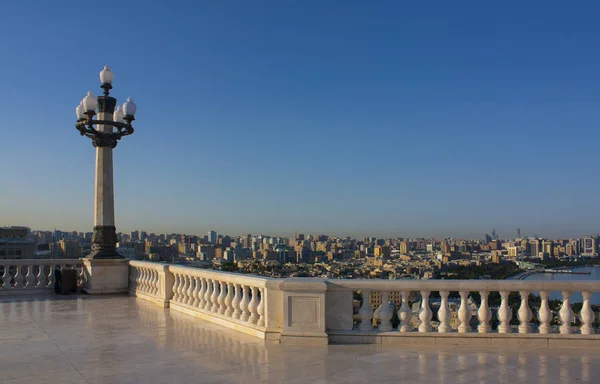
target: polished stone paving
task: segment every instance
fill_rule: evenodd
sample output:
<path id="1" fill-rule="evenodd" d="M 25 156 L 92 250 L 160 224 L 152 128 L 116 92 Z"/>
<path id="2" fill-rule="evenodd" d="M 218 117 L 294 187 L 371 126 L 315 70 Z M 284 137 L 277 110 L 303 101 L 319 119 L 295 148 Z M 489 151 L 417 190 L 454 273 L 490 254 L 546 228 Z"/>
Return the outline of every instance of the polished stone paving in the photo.
<path id="1" fill-rule="evenodd" d="M 17 297 L 0 297 L 0 382 L 8 384 L 23 383 L 219 383 L 364 383 L 368 382 L 477 383 L 600 383 L 600 354 L 594 349 L 501 348 L 481 347 L 394 347 L 382 345 L 334 345 L 318 347 L 291 346 L 265 342 L 182 314 L 162 309 L 141 300 L 126 296 L 93 297 L 89 296 L 48 296 L 31 298 Z"/>

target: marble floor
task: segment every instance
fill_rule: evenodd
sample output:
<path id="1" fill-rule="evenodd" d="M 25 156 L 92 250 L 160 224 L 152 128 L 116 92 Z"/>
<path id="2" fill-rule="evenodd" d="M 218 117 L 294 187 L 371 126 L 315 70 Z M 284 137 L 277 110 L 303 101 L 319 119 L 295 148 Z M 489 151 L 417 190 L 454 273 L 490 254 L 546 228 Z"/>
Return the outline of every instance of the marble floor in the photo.
<path id="1" fill-rule="evenodd" d="M 8 384 L 25 383 L 144 383 L 363 383 L 368 382 L 477 383 L 591 383 L 600 381 L 600 354 L 595 349 L 580 349 L 449 347 L 394 347 L 379 345 L 334 345 L 319 347 L 303 347 L 269 343 L 181 314 L 162 309 L 141 300 L 126 296 L 93 297 L 89 296 L 48 296 L 35 297 L 0 297 L 0 382 Z"/>

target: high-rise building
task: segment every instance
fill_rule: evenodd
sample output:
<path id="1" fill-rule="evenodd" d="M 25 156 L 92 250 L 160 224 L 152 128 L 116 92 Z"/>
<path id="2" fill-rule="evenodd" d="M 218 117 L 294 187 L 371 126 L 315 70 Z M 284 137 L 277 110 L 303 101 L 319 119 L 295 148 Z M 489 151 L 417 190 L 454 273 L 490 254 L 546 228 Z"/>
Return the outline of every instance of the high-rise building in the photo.
<path id="1" fill-rule="evenodd" d="M 407 255 L 408 254 L 410 249 L 408 241 L 402 241 L 400 244 L 400 254 L 405 255 Z"/>
<path id="2" fill-rule="evenodd" d="M 61 255 L 63 258 L 74 259 L 81 257 L 82 253 L 81 246 L 78 241 L 74 240 L 61 239 L 59 242 L 60 249 L 61 251 Z"/>
<path id="3" fill-rule="evenodd" d="M 491 236 L 490 235 L 486 233 L 485 236 L 485 243 L 486 245 L 490 243 L 492 240 Z"/>
<path id="4" fill-rule="evenodd" d="M 7 228 L 0 228 L 0 259 L 16 259 L 33 258 L 35 252 L 37 248 L 36 240 L 29 234 L 29 228 L 23 227 L 13 227 L 15 226 Z"/>
<path id="5" fill-rule="evenodd" d="M 544 240 L 542 243 L 542 247 L 541 252 L 546 253 L 548 253 L 549 256 L 552 256 L 554 253 L 554 245 L 553 241 L 549 240 Z"/>
<path id="6" fill-rule="evenodd" d="M 217 242 L 217 232 L 212 230 L 208 232 L 208 240 L 210 244 L 216 244 Z"/>
<path id="7" fill-rule="evenodd" d="M 139 241 L 140 237 L 139 231 L 136 230 L 131 232 L 130 237 L 131 241 L 134 242 Z"/>
<path id="8" fill-rule="evenodd" d="M 598 255 L 597 251 L 597 247 L 596 240 L 594 237 L 586 237 L 582 240 L 581 253 L 582 255 L 591 256 L 596 256 Z"/>
<path id="9" fill-rule="evenodd" d="M 538 257 L 539 253 L 541 252 L 540 241 L 536 239 L 535 240 L 531 240 L 529 244 L 530 251 L 530 255 L 533 257 Z"/>

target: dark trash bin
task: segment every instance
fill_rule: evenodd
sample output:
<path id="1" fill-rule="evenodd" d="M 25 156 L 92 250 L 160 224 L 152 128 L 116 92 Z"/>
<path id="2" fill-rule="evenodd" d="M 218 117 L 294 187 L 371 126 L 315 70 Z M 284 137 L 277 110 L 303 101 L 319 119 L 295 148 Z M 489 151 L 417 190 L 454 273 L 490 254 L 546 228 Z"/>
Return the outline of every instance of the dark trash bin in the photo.
<path id="1" fill-rule="evenodd" d="M 55 268 L 55 294 L 68 294 L 77 292 L 77 270 L 72 268 Z"/>

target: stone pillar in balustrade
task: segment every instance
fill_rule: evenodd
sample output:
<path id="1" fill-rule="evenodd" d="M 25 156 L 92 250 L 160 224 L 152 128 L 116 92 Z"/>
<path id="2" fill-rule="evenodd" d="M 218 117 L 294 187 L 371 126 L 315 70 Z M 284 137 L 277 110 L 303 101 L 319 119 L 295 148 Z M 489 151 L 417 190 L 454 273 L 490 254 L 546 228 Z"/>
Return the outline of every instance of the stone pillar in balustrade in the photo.
<path id="1" fill-rule="evenodd" d="M 351 289 L 339 288 L 334 285 L 328 285 L 328 289 L 326 292 L 326 300 L 327 304 L 326 311 L 326 322 L 329 330 L 344 331 L 348 331 L 352 330 L 354 325 L 353 316 L 353 292 Z"/>
<path id="2" fill-rule="evenodd" d="M 284 317 L 283 322 L 283 329 L 281 333 L 281 342 L 291 344 L 320 345 L 324 345 L 328 344 L 328 337 L 326 319 L 326 296 L 327 286 L 325 281 L 321 279 L 308 279 L 310 278 L 296 279 L 292 278 L 284 280 L 280 283 L 279 288 L 283 293 L 283 313 Z"/>

